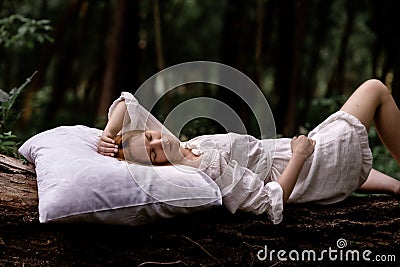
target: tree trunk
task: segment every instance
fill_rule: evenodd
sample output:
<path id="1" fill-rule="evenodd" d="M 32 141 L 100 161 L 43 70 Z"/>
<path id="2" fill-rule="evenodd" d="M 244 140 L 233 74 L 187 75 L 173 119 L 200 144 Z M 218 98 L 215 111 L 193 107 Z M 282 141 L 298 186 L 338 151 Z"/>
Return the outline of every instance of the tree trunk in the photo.
<path id="1" fill-rule="evenodd" d="M 253 32 L 255 28 L 249 17 L 248 10 L 249 6 L 245 1 L 237 0 L 229 0 L 226 5 L 222 34 L 221 35 L 221 62 L 242 72 L 253 80 L 254 78 L 253 73 L 248 73 L 248 65 L 254 65 L 254 52 L 253 54 L 255 39 L 255 32 Z M 247 132 L 257 136 L 257 133 L 253 132 L 250 126 L 251 114 L 250 108 L 236 93 L 224 88 L 219 88 L 217 98 L 233 109 L 243 122 L 246 127 Z M 226 132 L 222 127 L 217 127 L 217 132 Z M 237 87 L 245 88 L 245 84 L 242 86 Z M 245 53 L 250 50 L 249 54 Z"/>
<path id="2" fill-rule="evenodd" d="M 327 37 L 327 29 L 331 27 L 330 15 L 331 11 L 332 1 L 318 1 L 315 6 L 314 14 L 309 17 L 317 17 L 317 23 L 314 21 L 309 21 L 309 28 L 312 33 L 311 51 L 307 53 L 309 58 L 308 63 L 303 64 L 302 90 L 303 90 L 302 96 L 304 104 L 300 109 L 298 113 L 299 114 L 297 122 L 298 125 L 304 125 L 310 108 L 312 99 L 315 94 L 315 90 L 317 86 L 317 70 L 321 65 L 320 56 L 321 49 L 323 46 Z M 324 117 L 320 117 L 317 122 L 321 121 Z"/>
<path id="3" fill-rule="evenodd" d="M 379 54 L 383 52 L 385 59 L 382 69 L 381 81 L 386 82 L 389 73 L 391 73 L 393 77 L 392 84 L 388 84 L 392 90 L 392 94 L 397 104 L 400 105 L 400 59 L 399 61 L 400 53 L 400 41 L 396 38 L 392 38 L 395 36 L 399 36 L 400 32 L 398 25 L 400 19 L 397 12 L 400 7 L 399 1 L 392 1 L 394 0 L 382 2 L 378 1 L 373 2 L 376 12 L 374 13 L 375 17 L 374 19 L 376 35 L 377 35 L 375 59 L 379 57 Z"/>
<path id="4" fill-rule="evenodd" d="M 254 81 L 258 86 L 258 87 L 262 89 L 263 69 L 263 62 L 262 51 L 263 45 L 264 23 L 264 1 L 262 0 L 257 0 L 256 5 L 256 31 L 254 55 L 255 65 Z"/>
<path id="5" fill-rule="evenodd" d="M 153 0 L 153 19 L 154 23 L 155 45 L 155 49 L 157 65 L 157 70 L 160 71 L 164 69 L 166 65 L 165 60 L 163 48 L 162 28 L 161 21 L 162 21 L 161 16 L 162 12 L 160 12 L 160 5 L 158 0 Z M 166 88 L 167 85 L 164 77 L 160 75 L 158 77 L 161 83 L 163 96 L 162 108 L 160 112 L 164 118 L 168 115 L 171 110 L 171 95 L 165 92 L 171 88 Z"/>
<path id="6" fill-rule="evenodd" d="M 37 191 L 34 166 L 30 164 L 25 165 L 19 160 L 0 154 L 0 206 L 3 207 L 12 208 L 9 210 L 11 214 L 20 214 L 22 221 L 31 221 L 37 217 L 36 211 L 38 202 Z M 1 216 L 8 216 L 8 214 L 1 214 Z"/>
<path id="7" fill-rule="evenodd" d="M 293 53 L 292 51 L 293 47 L 295 26 L 294 13 L 294 0 L 287 1 L 279 1 L 278 6 L 278 39 L 274 65 L 276 66 L 275 89 L 277 94 L 278 100 L 275 112 L 274 111 L 275 116 L 276 130 L 278 134 L 283 134 L 288 137 L 287 117 L 289 117 L 289 113 L 288 109 L 289 105 L 292 101 L 290 100 L 291 94 L 291 80 L 293 72 Z"/>
<path id="8" fill-rule="evenodd" d="M 349 41 L 353 31 L 353 26 L 356 14 L 357 8 L 357 2 L 353 1 L 347 1 L 346 4 L 347 15 L 347 19 L 341 40 L 340 44 L 339 53 L 337 61 L 338 62 L 334 70 L 331 78 L 328 84 L 328 90 L 327 95 L 328 97 L 337 94 L 343 94 L 345 91 L 344 84 L 345 86 L 345 79 L 347 56 L 347 52 Z"/>
<path id="9" fill-rule="evenodd" d="M 294 30 L 294 38 L 292 46 L 292 65 L 290 79 L 290 85 L 288 99 L 288 107 L 287 114 L 285 120 L 284 132 L 283 133 L 287 136 L 291 136 L 294 134 L 298 133 L 297 126 L 297 116 L 299 105 L 299 100 L 301 101 L 303 97 L 303 91 L 301 79 L 301 69 L 303 57 L 303 53 L 304 35 L 307 15 L 308 9 L 308 1 L 300 0 L 296 0 L 294 4 L 295 25 Z"/>
<path id="10" fill-rule="evenodd" d="M 153 10 L 154 22 L 155 42 L 157 63 L 157 65 L 158 70 L 161 70 L 165 68 L 165 63 L 162 43 L 162 41 L 161 18 L 159 1 L 157 0 L 153 0 Z"/>
<path id="11" fill-rule="evenodd" d="M 323 250 L 337 250 L 333 256 L 339 257 L 338 240 L 347 244 L 343 249 L 344 257 L 347 250 L 360 251 L 360 262 L 367 264 L 361 257 L 362 251 L 369 250 L 373 253 L 367 256 L 371 258 L 377 255 L 394 256 L 388 264 L 398 264 L 400 257 L 400 208 L 398 198 L 385 196 L 351 197 L 340 203 L 327 206 L 320 206 L 308 204 L 286 206 L 284 221 L 278 225 L 271 224 L 265 215 L 255 215 L 240 212 L 233 215 L 221 207 L 198 213 L 159 221 L 148 225 L 132 227 L 89 224 L 38 224 L 37 191 L 33 165 L 23 165 L 21 161 L 0 155 L 0 266 L 159 266 L 168 264 L 168 266 L 249 266 L 287 264 L 303 265 L 306 261 L 295 261 L 279 262 L 275 253 L 271 259 L 261 257 L 264 249 L 273 250 L 297 251 L 301 254 L 303 250 L 315 250 L 319 257 Z M 333 264 L 326 252 L 325 257 L 317 264 Z"/>
<path id="12" fill-rule="evenodd" d="M 138 64 L 139 55 L 138 40 L 139 42 L 138 31 L 139 24 L 138 17 L 138 1 L 122 0 L 116 2 L 115 17 L 114 25 L 109 38 L 110 42 L 103 84 L 100 94 L 99 103 L 96 116 L 101 117 L 106 114 L 111 103 L 122 91 L 129 91 L 134 93 L 139 86 L 138 69 L 140 67 Z"/>
<path id="13" fill-rule="evenodd" d="M 61 53 L 60 50 L 67 44 L 67 50 L 70 50 L 66 41 L 65 38 L 67 30 L 66 29 L 76 17 L 82 4 L 82 0 L 72 0 L 69 4 L 68 8 L 64 16 L 60 20 L 55 28 L 54 37 L 54 43 L 47 44 L 43 51 L 47 51 L 41 55 L 38 65 L 38 74 L 32 82 L 31 86 L 27 90 L 24 100 L 24 111 L 22 115 L 22 123 L 25 124 L 32 118 L 34 95 L 38 90 L 42 88 L 48 69 L 51 65 L 50 63 L 55 53 L 64 54 L 65 52 Z M 55 76 L 58 76 L 59 84 L 63 85 L 69 78 L 68 74 L 64 72 L 60 72 Z M 62 64 L 58 64 L 61 69 L 65 65 L 70 66 L 67 61 L 72 59 L 67 56 L 60 60 Z M 57 100 L 57 104 L 53 104 L 51 108 L 57 107 L 61 100 L 53 98 L 53 103 Z M 57 95 L 60 95 L 57 85 L 54 89 Z M 50 108 L 52 114 L 56 113 Z"/>

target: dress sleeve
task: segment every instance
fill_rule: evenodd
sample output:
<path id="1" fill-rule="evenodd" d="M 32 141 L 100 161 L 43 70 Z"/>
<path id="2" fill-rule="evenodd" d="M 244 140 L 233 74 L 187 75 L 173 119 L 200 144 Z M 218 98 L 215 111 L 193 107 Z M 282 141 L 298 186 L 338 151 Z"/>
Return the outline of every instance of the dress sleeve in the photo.
<path id="1" fill-rule="evenodd" d="M 264 178 L 246 168 L 239 165 L 235 160 L 228 162 L 215 151 L 209 153 L 207 152 L 203 154 L 204 159 L 203 162 L 208 167 L 203 167 L 204 171 L 214 180 L 219 187 L 222 193 L 224 206 L 233 214 L 238 210 L 260 214 L 267 213 L 269 218 L 274 224 L 278 224 L 282 221 L 283 215 L 283 191 L 280 185 L 276 182 L 271 182 L 264 184 Z"/>
<path id="2" fill-rule="evenodd" d="M 124 100 L 127 108 L 128 116 L 124 120 L 123 131 L 138 130 L 153 130 L 162 131 L 165 133 L 172 135 L 170 131 L 148 111 L 144 108 L 132 94 L 128 92 L 122 92 L 120 96 L 113 102 L 109 109 L 108 116 L 108 120 L 116 106 L 119 102 Z"/>

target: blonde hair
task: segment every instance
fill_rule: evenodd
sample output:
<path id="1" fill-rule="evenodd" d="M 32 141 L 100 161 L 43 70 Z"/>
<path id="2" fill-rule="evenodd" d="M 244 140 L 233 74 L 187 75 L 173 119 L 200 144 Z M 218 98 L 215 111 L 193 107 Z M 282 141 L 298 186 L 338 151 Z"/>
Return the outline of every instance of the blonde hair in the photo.
<path id="1" fill-rule="evenodd" d="M 123 151 L 126 149 L 128 150 L 130 146 L 130 142 L 136 137 L 138 137 L 146 132 L 143 130 L 132 130 L 122 133 L 124 134 L 118 135 L 114 138 L 115 143 L 118 147 L 118 151 L 119 152 L 115 153 L 115 157 L 120 160 L 124 160 L 131 161 L 135 162 L 135 161 L 130 155 L 129 151 Z M 127 158 L 125 157 L 125 153 L 129 157 Z"/>

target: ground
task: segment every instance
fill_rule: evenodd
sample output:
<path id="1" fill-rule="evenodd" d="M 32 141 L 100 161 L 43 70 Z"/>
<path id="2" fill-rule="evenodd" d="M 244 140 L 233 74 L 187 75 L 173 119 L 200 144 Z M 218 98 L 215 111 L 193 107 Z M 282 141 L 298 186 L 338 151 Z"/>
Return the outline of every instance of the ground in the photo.
<path id="1" fill-rule="evenodd" d="M 328 206 L 306 205 L 288 205 L 285 210 L 283 223 L 274 226 L 264 215 L 258 216 L 246 213 L 229 214 L 222 206 L 203 212 L 158 221 L 152 224 L 133 227 L 86 224 L 42 224 L 38 223 L 37 202 L 34 192 L 30 189 L 35 183 L 34 174 L 20 169 L 12 169 L 3 166 L 0 175 L 0 266 L 274 266 L 367 265 L 376 266 L 379 259 L 385 260 L 381 266 L 400 266 L 400 201 L 399 197 L 385 196 L 351 197 L 340 203 Z"/>

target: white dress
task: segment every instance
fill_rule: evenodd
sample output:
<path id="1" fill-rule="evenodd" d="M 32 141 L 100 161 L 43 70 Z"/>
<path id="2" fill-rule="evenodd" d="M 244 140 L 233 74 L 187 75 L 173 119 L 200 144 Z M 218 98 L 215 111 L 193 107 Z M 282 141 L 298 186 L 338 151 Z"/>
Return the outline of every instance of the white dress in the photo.
<path id="1" fill-rule="evenodd" d="M 228 134 L 208 135 L 197 137 L 181 145 L 191 149 L 194 154 L 202 155 L 202 163 L 199 168 L 211 177 L 218 185 L 223 196 L 223 203 L 232 214 L 237 210 L 252 212 L 256 214 L 267 213 L 272 222 L 276 224 L 282 222 L 283 202 L 283 191 L 277 181 L 286 167 L 291 156 L 290 138 L 260 140 L 248 135 L 241 135 L 233 133 Z M 296 203 L 313 202 L 321 204 L 335 203 L 344 199 L 361 186 L 365 182 L 372 167 L 372 155 L 368 142 L 368 134 L 365 127 L 357 118 L 343 111 L 338 111 L 329 117 L 307 135 L 316 141 L 316 146 L 314 152 L 305 162 L 293 191 L 289 198 L 288 202 Z M 129 116 L 128 120 L 124 124 L 123 131 L 141 129 L 161 130 L 171 134 L 162 124 L 143 107 L 137 101 L 131 93 L 123 92 L 119 98 L 110 106 L 109 117 L 117 102 L 125 100 Z"/>
<path id="2" fill-rule="evenodd" d="M 372 163 L 373 159 L 368 140 L 368 134 L 364 125 L 355 117 L 343 111 L 338 111 L 330 116 L 307 135 L 316 141 L 316 146 L 314 152 L 307 160 L 304 165 L 294 189 L 287 202 L 296 203 L 312 202 L 320 204 L 329 204 L 338 202 L 343 200 L 350 195 L 362 185 L 366 180 L 372 168 Z M 270 173 L 266 179 L 276 181 L 286 166 L 291 155 L 290 148 L 290 139 L 277 139 L 275 142 L 275 147 L 273 151 L 273 162 Z"/>
<path id="3" fill-rule="evenodd" d="M 233 213 L 239 210 L 261 214 L 266 212 L 271 220 L 276 224 L 282 221 L 283 202 L 282 200 L 283 192 L 281 187 L 276 181 L 266 179 L 271 169 L 272 163 L 272 158 L 271 149 L 264 145 L 264 140 L 260 140 L 248 135 L 243 135 L 232 133 L 227 134 L 205 135 L 194 138 L 187 142 L 182 143 L 183 147 L 191 149 L 193 154 L 202 155 L 201 163 L 199 169 L 211 177 L 216 183 L 221 191 L 224 206 Z"/>
<path id="4" fill-rule="evenodd" d="M 281 222 L 282 218 L 282 190 L 280 185 L 276 182 L 286 167 L 291 156 L 290 139 L 286 138 L 279 139 L 259 140 L 249 136 L 229 133 L 220 135 L 209 135 L 197 137 L 183 144 L 197 154 L 202 154 L 204 158 L 200 168 L 203 171 L 216 181 L 222 192 L 224 205 L 232 212 L 239 210 L 248 211 L 258 214 L 267 212 L 274 224 Z M 361 186 L 365 182 L 372 167 L 372 154 L 369 147 L 367 131 L 362 123 L 355 117 L 342 111 L 333 114 L 307 135 L 316 141 L 316 146 L 314 152 L 306 161 L 302 169 L 297 182 L 288 202 L 295 203 L 313 202 L 321 204 L 335 203 L 344 199 Z"/>

